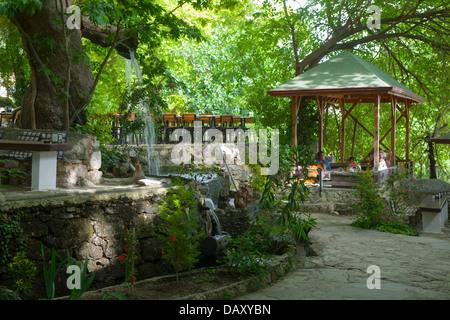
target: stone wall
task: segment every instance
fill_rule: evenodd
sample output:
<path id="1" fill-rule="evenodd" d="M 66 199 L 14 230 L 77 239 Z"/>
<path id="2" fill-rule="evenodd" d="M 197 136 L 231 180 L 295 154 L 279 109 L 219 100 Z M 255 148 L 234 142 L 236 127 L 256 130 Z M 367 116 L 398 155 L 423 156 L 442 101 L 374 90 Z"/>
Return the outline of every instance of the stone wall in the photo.
<path id="1" fill-rule="evenodd" d="M 140 187 L 136 191 L 116 192 L 96 194 L 78 194 L 71 196 L 62 196 L 43 199 L 42 197 L 35 199 L 30 198 L 21 202 L 3 202 L 2 212 L 10 217 L 22 213 L 20 223 L 27 241 L 26 252 L 29 259 L 33 261 L 39 271 L 34 288 L 44 288 L 43 283 L 41 245 L 44 246 L 45 256 L 49 259 L 53 248 L 63 257 L 67 257 L 67 249 L 73 258 L 81 262 L 88 258 L 88 272 L 95 272 L 95 278 L 92 288 L 98 288 L 124 282 L 125 266 L 118 260 L 118 256 L 125 252 L 124 247 L 124 237 L 126 230 L 139 230 L 137 247 L 139 280 L 168 273 L 174 271 L 162 259 L 161 242 L 152 235 L 153 227 L 157 220 L 158 207 L 167 189 L 163 188 L 152 188 Z M 69 293 L 66 287 L 67 276 L 64 269 L 57 278 L 56 291 L 58 295 L 65 295 Z M 6 267 L 0 267 L 0 284 L 11 285 L 11 280 L 7 278 L 7 272 Z"/>
<path id="2" fill-rule="evenodd" d="M 138 162 L 141 164 L 146 175 L 148 174 L 147 154 L 147 150 L 145 146 L 127 146 L 122 148 L 119 157 L 120 161 L 117 168 L 114 173 L 117 176 L 128 177 L 132 175 L 133 171 L 132 165 Z M 227 148 L 228 153 L 227 160 L 228 165 L 234 180 L 239 189 L 239 185 L 248 183 L 251 175 L 250 167 L 246 164 L 239 164 L 238 160 L 241 159 L 237 148 L 232 146 Z M 162 144 L 153 146 L 154 153 L 153 157 L 158 157 L 161 169 L 161 174 L 173 173 L 172 168 L 177 165 L 172 160 L 172 151 L 176 144 Z M 228 172 L 223 161 L 220 160 L 220 166 L 227 174 Z M 228 175 L 229 183 L 232 187 L 232 180 Z"/>
<path id="3" fill-rule="evenodd" d="M 159 206 L 168 190 L 172 188 L 169 179 L 162 179 L 160 186 L 144 186 L 130 185 L 126 187 L 120 185 L 115 188 L 90 188 L 50 191 L 43 193 L 36 192 L 18 193 L 5 193 L 0 202 L 0 209 L 5 216 L 12 217 L 21 216 L 20 223 L 27 243 L 26 248 L 27 256 L 38 269 L 39 273 L 32 288 L 41 288 L 39 292 L 41 297 L 45 295 L 43 280 L 41 246 L 44 246 L 45 257 L 49 260 L 53 248 L 63 257 L 67 257 L 67 250 L 76 261 L 82 262 L 87 256 L 89 273 L 96 273 L 92 289 L 118 284 L 124 281 L 125 267 L 117 257 L 126 253 L 124 240 L 127 230 L 137 230 L 138 241 L 136 246 L 138 279 L 145 279 L 175 272 L 163 258 L 163 243 L 154 234 L 154 228 L 159 222 Z M 219 198 L 219 209 L 215 210 L 223 229 L 233 237 L 246 231 L 248 227 L 248 209 L 235 209 L 225 205 L 229 201 L 224 192 Z M 200 225 L 207 231 L 207 225 L 212 230 L 211 219 L 204 207 L 204 200 L 208 195 L 208 190 L 205 185 L 191 181 L 186 185 L 193 188 L 200 210 Z M 56 291 L 59 297 L 70 293 L 66 286 L 67 275 L 63 269 L 57 278 Z M 12 280 L 8 278 L 6 266 L 0 266 L 0 285 L 12 286 Z"/>
<path id="4" fill-rule="evenodd" d="M 351 206 L 357 203 L 358 199 L 355 195 L 355 189 L 324 188 L 322 190 L 322 194 L 320 197 L 319 188 L 314 187 L 309 189 L 311 193 L 309 198 L 311 202 L 305 204 L 309 212 L 331 213 L 337 213 L 343 215 L 347 215 L 351 214 Z"/>

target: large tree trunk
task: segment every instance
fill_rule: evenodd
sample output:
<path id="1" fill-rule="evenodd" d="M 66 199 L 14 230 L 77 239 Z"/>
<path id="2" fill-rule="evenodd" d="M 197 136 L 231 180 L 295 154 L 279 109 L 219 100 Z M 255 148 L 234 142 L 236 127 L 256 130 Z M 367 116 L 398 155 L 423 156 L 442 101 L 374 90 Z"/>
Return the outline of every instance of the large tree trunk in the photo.
<path id="1" fill-rule="evenodd" d="M 64 122 L 64 109 L 66 105 L 64 97 L 64 89 L 67 82 L 66 77 L 70 71 L 69 102 L 69 115 L 85 106 L 89 99 L 88 93 L 94 82 L 94 78 L 86 56 L 82 48 L 82 36 L 81 31 L 76 29 L 70 30 L 66 29 L 65 34 L 63 24 L 54 22 L 60 17 L 54 0 L 43 1 L 43 8 L 32 16 L 24 13 L 16 13 L 12 20 L 21 31 L 25 48 L 32 73 L 32 83 L 25 94 L 22 102 L 21 117 L 19 125 L 24 128 L 33 128 L 33 108 L 35 115 L 36 129 L 51 129 L 62 130 Z M 58 78 L 62 83 L 58 85 L 51 82 Z M 72 63 L 74 56 L 77 56 L 77 63 Z M 68 51 L 65 49 L 67 40 Z M 47 76 L 43 71 L 47 70 Z"/>

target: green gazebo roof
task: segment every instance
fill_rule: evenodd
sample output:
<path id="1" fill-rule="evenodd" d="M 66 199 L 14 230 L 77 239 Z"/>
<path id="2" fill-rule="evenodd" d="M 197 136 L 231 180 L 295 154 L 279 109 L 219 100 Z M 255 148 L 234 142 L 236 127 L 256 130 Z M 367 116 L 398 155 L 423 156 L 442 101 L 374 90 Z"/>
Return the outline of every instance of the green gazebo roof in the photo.
<path id="1" fill-rule="evenodd" d="M 424 98 L 414 93 L 375 65 L 349 52 L 344 51 L 338 55 L 326 61 L 272 90 L 268 91 L 268 94 L 276 96 L 284 96 L 289 97 L 299 95 L 327 95 L 337 97 L 369 98 L 379 94 L 384 96 L 384 100 L 390 101 L 389 95 L 392 95 L 415 102 L 424 102 Z"/>

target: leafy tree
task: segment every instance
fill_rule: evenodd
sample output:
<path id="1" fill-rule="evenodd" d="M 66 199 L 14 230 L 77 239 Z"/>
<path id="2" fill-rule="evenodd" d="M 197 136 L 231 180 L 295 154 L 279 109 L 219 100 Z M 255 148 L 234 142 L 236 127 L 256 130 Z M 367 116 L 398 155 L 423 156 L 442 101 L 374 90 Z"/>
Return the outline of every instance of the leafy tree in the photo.
<path id="1" fill-rule="evenodd" d="M 171 7 L 153 1 L 133 0 L 102 0 L 82 1 L 26 0 L 18 2 L 14 0 L 5 0 L 0 3 L 0 13 L 10 19 L 20 32 L 31 69 L 31 85 L 26 93 L 22 109 L 22 127 L 33 128 L 51 128 L 68 130 L 71 124 L 91 101 L 102 73 L 114 50 L 129 58 L 130 49 L 135 51 L 139 43 L 145 43 L 152 50 L 161 44 L 162 39 L 167 38 L 177 39 L 181 37 L 201 38 L 200 30 L 177 17 L 175 13 L 188 4 L 199 10 L 210 4 L 206 0 L 198 1 L 183 0 Z M 81 37 L 88 38 L 91 42 L 109 48 L 94 78 L 92 67 L 84 50 Z M 66 8 L 72 4 L 80 5 L 82 15 L 80 29 L 68 28 L 67 21 L 71 17 Z"/>
<path id="2" fill-rule="evenodd" d="M 8 94 L 13 100 L 13 105 L 20 106 L 22 98 L 30 80 L 30 69 L 26 57 L 25 58 L 20 34 L 12 23 L 0 15 L 0 46 L 1 50 L 0 59 L 0 72 L 2 79 L 1 85 L 6 88 Z"/>

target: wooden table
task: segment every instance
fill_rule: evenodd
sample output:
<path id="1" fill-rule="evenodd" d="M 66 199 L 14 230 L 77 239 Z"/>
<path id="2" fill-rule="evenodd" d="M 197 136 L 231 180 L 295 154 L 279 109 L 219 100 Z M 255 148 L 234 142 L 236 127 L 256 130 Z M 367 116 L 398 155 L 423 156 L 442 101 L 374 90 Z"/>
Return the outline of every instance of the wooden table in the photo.
<path id="1" fill-rule="evenodd" d="M 441 198 L 437 199 L 432 195 L 426 195 L 425 197 L 419 205 L 419 209 L 422 214 L 422 223 L 424 232 L 437 233 L 441 232 L 445 222 L 448 221 L 448 196 L 446 195 L 441 196 Z"/>
<path id="2" fill-rule="evenodd" d="M 71 150 L 74 147 L 69 143 L 46 143 L 31 141 L 9 140 L 4 140 L 0 139 L 0 150 L 8 150 L 31 151 L 33 152 L 32 159 L 32 167 L 31 190 L 52 190 L 56 189 L 57 156 L 59 151 Z"/>

